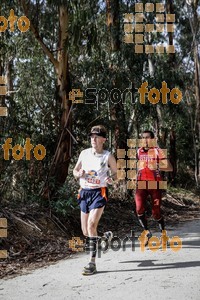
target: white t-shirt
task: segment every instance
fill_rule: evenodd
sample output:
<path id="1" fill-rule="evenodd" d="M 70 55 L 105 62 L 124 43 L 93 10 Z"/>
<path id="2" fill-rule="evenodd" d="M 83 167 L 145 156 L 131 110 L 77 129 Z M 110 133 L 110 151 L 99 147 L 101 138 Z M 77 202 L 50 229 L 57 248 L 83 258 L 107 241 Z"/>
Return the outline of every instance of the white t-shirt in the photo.
<path id="1" fill-rule="evenodd" d="M 78 161 L 82 163 L 82 168 L 85 172 L 85 176 L 79 179 L 80 185 L 83 188 L 96 188 L 105 187 L 108 185 L 105 181 L 106 177 L 108 177 L 107 173 L 109 169 L 108 164 L 108 158 L 110 154 L 110 152 L 104 149 L 102 154 L 95 153 L 97 154 L 92 153 L 92 148 L 88 148 L 90 149 L 86 149 L 81 152 Z"/>

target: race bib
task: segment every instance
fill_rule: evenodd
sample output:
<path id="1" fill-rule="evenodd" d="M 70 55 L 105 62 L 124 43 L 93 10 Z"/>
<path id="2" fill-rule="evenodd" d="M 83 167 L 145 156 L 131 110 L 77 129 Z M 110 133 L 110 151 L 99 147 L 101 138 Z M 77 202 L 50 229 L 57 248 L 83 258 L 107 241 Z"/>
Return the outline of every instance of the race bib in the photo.
<path id="1" fill-rule="evenodd" d="M 85 185 L 89 186 L 93 185 L 97 186 L 95 185 L 100 185 L 100 179 L 97 174 L 96 171 L 92 170 L 88 172 L 87 171 L 85 178 Z"/>

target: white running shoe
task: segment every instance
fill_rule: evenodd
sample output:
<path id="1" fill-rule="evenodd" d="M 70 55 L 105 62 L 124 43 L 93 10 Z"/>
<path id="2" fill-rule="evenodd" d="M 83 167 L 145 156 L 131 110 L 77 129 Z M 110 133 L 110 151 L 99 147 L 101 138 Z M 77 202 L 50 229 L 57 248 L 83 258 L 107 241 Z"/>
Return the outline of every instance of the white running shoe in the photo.
<path id="1" fill-rule="evenodd" d="M 103 249 L 103 253 L 105 253 L 108 249 L 110 246 L 111 241 L 113 237 L 113 233 L 110 231 L 108 231 L 104 233 L 103 236 L 104 239 L 101 241 L 101 249 Z"/>

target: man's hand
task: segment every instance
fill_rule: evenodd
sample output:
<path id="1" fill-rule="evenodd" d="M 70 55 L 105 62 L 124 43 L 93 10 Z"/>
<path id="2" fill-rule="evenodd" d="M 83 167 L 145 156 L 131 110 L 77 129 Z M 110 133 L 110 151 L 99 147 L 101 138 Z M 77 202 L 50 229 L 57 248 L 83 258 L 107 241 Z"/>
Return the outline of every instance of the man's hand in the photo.
<path id="1" fill-rule="evenodd" d="M 80 177 L 78 178 L 83 177 L 84 177 L 85 173 L 85 171 L 81 168 L 77 173 L 78 176 L 76 177 Z"/>
<path id="2" fill-rule="evenodd" d="M 77 178 L 84 177 L 86 172 L 81 168 L 81 169 L 78 170 L 78 171 L 74 169 L 73 171 L 73 175 Z"/>
<path id="3" fill-rule="evenodd" d="M 111 185 L 115 182 L 114 181 L 111 177 L 106 177 L 106 179 L 105 180 L 107 184 Z"/>

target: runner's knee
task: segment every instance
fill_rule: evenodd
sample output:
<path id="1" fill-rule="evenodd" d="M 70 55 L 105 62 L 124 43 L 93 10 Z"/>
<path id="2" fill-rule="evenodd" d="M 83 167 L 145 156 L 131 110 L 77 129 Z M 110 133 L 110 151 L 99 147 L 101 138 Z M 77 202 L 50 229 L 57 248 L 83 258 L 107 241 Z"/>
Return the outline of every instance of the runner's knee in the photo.
<path id="1" fill-rule="evenodd" d="M 96 221 L 95 223 L 93 220 L 89 220 L 88 223 L 88 231 L 91 232 L 95 231 L 97 227 Z"/>

